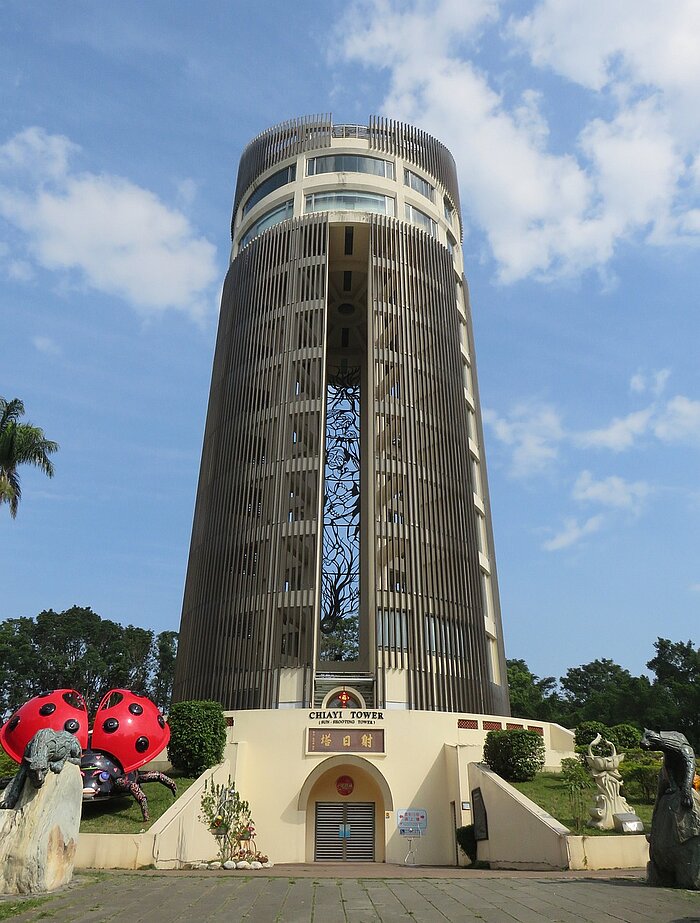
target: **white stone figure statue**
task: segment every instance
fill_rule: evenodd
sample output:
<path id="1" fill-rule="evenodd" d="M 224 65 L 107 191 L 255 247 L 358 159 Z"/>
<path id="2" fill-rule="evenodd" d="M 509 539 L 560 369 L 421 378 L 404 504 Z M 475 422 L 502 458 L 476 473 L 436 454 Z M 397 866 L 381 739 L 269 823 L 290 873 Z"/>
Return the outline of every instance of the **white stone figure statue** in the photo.
<path id="1" fill-rule="evenodd" d="M 594 806 L 589 810 L 591 818 L 587 825 L 602 830 L 615 829 L 614 814 L 629 814 L 634 816 L 634 813 L 620 792 L 622 784 L 622 778 L 619 772 L 619 765 L 624 759 L 625 754 L 618 754 L 613 743 L 603 738 L 598 733 L 588 746 L 588 753 L 585 758 L 597 787 Z M 592 747 L 602 742 L 610 748 L 610 753 L 607 757 L 593 754 Z"/>

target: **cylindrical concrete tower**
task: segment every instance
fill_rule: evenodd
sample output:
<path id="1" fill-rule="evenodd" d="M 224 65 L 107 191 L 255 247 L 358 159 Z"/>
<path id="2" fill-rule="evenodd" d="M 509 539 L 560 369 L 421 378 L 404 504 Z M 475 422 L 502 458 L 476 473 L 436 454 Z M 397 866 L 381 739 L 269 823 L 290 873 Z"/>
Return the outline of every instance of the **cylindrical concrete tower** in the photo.
<path id="1" fill-rule="evenodd" d="M 372 117 L 367 126 L 334 125 L 330 117 L 306 117 L 278 125 L 252 140 L 241 157 L 233 213 L 231 262 L 224 287 L 184 600 L 174 698 L 213 698 L 229 709 L 357 705 L 371 707 L 509 714 L 509 708 L 468 291 L 463 274 L 459 199 L 454 160 L 443 144 L 412 126 Z"/>

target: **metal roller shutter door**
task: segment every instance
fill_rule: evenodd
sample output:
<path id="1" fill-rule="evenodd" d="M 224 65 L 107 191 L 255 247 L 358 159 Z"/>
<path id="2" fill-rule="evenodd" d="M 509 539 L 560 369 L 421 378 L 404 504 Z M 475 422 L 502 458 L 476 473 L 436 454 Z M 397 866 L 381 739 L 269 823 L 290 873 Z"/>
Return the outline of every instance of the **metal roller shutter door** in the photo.
<path id="1" fill-rule="evenodd" d="M 315 861 L 374 861 L 375 819 L 375 803 L 359 803 L 317 802 L 315 814 L 315 844 L 314 857 Z"/>

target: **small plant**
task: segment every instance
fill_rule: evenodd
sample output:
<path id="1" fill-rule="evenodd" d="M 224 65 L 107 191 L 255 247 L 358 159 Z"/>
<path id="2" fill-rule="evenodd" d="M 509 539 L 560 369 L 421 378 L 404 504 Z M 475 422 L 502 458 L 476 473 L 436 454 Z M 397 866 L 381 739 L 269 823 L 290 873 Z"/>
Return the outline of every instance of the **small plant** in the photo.
<path id="1" fill-rule="evenodd" d="M 465 826 L 456 829 L 456 837 L 458 845 L 468 858 L 472 866 L 477 860 L 477 842 L 474 829 L 474 824 Z"/>
<path id="2" fill-rule="evenodd" d="M 255 829 L 248 802 L 241 798 L 229 776 L 227 785 L 205 782 L 200 804 L 201 811 L 200 820 L 207 824 L 209 830 L 217 839 L 220 861 L 242 861 L 266 863 L 269 858 L 257 850 L 255 843 Z"/>
<path id="3" fill-rule="evenodd" d="M 226 725 L 221 706 L 214 701 L 188 701 L 174 704 L 168 716 L 171 734 L 168 750 L 170 760 L 173 766 L 189 775 L 198 775 L 222 760 L 226 741 Z"/>
<path id="4" fill-rule="evenodd" d="M 593 787 L 593 780 L 587 768 L 576 758 L 564 758 L 561 764 L 561 777 L 565 786 L 575 832 L 580 833 L 584 826 L 588 814 L 587 805 L 590 793 Z"/>
<path id="5" fill-rule="evenodd" d="M 543 738 L 536 732 L 523 729 L 491 731 L 487 734 L 484 749 L 483 758 L 493 771 L 508 781 L 524 782 L 531 779 L 544 767 L 545 749 Z"/>

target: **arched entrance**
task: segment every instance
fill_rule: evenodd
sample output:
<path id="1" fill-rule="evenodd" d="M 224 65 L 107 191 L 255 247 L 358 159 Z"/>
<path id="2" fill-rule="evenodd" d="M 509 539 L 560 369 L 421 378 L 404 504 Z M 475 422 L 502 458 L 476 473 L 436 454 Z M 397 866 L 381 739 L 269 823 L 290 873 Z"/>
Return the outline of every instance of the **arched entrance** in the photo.
<path id="1" fill-rule="evenodd" d="M 393 801 L 388 784 L 376 766 L 362 758 L 349 754 L 331 757 L 321 763 L 310 773 L 301 789 L 298 806 L 306 815 L 306 861 L 333 862 L 354 861 L 385 862 L 385 811 L 393 811 Z"/>

